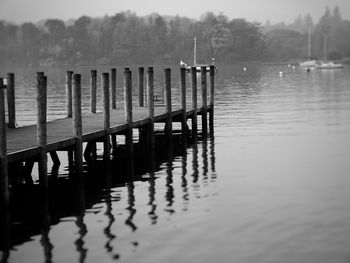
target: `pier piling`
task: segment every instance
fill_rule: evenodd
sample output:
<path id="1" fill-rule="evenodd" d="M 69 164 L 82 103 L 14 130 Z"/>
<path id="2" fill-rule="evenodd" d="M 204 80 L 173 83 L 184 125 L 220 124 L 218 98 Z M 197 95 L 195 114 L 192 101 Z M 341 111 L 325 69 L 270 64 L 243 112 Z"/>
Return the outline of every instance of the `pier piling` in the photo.
<path id="1" fill-rule="evenodd" d="M 82 176 L 83 168 L 83 149 L 82 126 L 82 122 L 81 99 L 81 75 L 79 74 L 74 74 L 74 85 L 72 95 L 73 93 L 73 136 L 75 139 L 74 156 L 75 166 L 75 170 L 76 174 L 78 177 Z"/>
<path id="2" fill-rule="evenodd" d="M 37 143 L 40 151 L 39 154 L 38 163 L 39 181 L 41 185 L 45 188 L 47 188 L 47 78 L 42 72 L 38 72 L 36 80 L 36 89 L 37 99 L 36 97 L 37 105 Z"/>
<path id="3" fill-rule="evenodd" d="M 211 65 L 210 68 L 210 98 L 209 107 L 210 105 L 209 114 L 209 122 L 210 136 L 213 137 L 214 135 L 214 106 L 215 86 L 215 66 Z"/>
<path id="4" fill-rule="evenodd" d="M 139 67 L 138 70 L 138 91 L 139 107 L 144 107 L 144 69 L 143 67 Z"/>
<path id="5" fill-rule="evenodd" d="M 66 71 L 66 105 L 67 117 L 70 118 L 72 117 L 72 81 L 73 71 Z"/>
<path id="6" fill-rule="evenodd" d="M 203 138 L 206 138 L 207 136 L 207 71 L 206 66 L 202 66 L 201 69 L 201 86 L 202 104 L 203 109 L 202 114 L 202 134 Z"/>
<path id="7" fill-rule="evenodd" d="M 193 111 L 192 122 L 192 136 L 195 140 L 197 138 L 198 128 L 197 108 L 197 72 L 196 67 L 192 67 L 191 70 L 191 77 L 192 95 L 192 107 Z"/>
<path id="8" fill-rule="evenodd" d="M 9 204 L 8 178 L 8 171 L 7 148 L 7 140 L 6 129 L 5 110 L 4 87 L 3 80 L 4 79 L 0 78 L 0 166 L 1 164 L 0 171 L 0 183 L 1 199 L 0 201 L 2 206 L 6 208 Z"/>
<path id="9" fill-rule="evenodd" d="M 96 113 L 96 99 L 97 81 L 97 70 L 91 70 L 90 73 L 90 112 L 92 113 Z"/>
<path id="10" fill-rule="evenodd" d="M 8 112 L 8 127 L 11 128 L 16 128 L 16 119 L 15 100 L 15 77 L 14 73 L 8 73 L 7 76 L 7 92 Z"/>
<path id="11" fill-rule="evenodd" d="M 111 71 L 111 105 L 112 109 L 116 109 L 116 87 L 117 89 L 116 80 L 117 76 L 116 75 L 116 68 L 112 68 Z"/>

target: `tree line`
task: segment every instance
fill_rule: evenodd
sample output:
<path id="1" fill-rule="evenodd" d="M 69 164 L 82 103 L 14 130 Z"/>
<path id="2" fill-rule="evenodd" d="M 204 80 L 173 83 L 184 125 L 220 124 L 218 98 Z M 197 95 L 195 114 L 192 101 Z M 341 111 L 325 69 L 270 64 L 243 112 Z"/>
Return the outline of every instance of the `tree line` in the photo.
<path id="1" fill-rule="evenodd" d="M 262 26 L 255 22 L 249 22 L 244 19 L 230 19 L 222 13 L 216 15 L 211 12 L 204 13 L 200 19 L 196 20 L 178 16 L 173 17 L 156 14 L 140 17 L 129 11 L 99 18 L 92 18 L 83 16 L 75 20 L 66 22 L 58 19 L 49 19 L 38 24 L 28 23 L 17 25 L 4 21 L 0 21 L 0 56 L 2 65 L 24 65 L 28 66 L 49 65 L 100 65 L 161 64 L 173 64 L 183 60 L 190 63 L 193 59 L 193 38 L 197 38 L 197 57 L 199 63 L 209 62 L 214 56 L 219 63 L 233 63 L 239 61 L 250 61 L 298 59 L 304 57 L 307 43 L 307 33 L 287 28 L 273 28 L 268 32 L 264 32 Z M 314 43 L 322 43 L 318 40 L 322 33 L 327 33 L 332 40 L 329 45 L 333 57 L 350 56 L 349 42 L 350 38 L 350 21 L 342 20 L 339 10 L 332 13 L 329 8 L 316 26 L 311 21 L 307 22 L 312 26 Z M 319 51 L 319 47 L 315 45 L 315 50 Z"/>

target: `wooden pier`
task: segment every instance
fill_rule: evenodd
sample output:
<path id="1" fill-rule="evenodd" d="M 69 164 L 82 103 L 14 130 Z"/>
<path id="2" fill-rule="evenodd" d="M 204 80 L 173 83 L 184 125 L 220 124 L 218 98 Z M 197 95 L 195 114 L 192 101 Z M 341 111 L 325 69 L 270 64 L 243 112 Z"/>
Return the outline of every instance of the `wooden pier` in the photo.
<path id="1" fill-rule="evenodd" d="M 145 68 L 138 68 L 138 107 L 133 107 L 132 94 L 132 73 L 129 68 L 125 68 L 123 73 L 124 103 L 124 109 L 116 109 L 116 69 L 112 68 L 110 73 L 101 73 L 101 85 L 103 97 L 103 112 L 96 114 L 96 104 L 97 74 L 96 70 L 91 70 L 90 97 L 90 114 L 82 115 L 81 102 L 81 75 L 67 70 L 66 78 L 67 118 L 47 122 L 47 78 L 44 73 L 38 72 L 36 78 L 37 104 L 37 125 L 21 127 L 16 127 L 15 102 L 15 82 L 13 74 L 8 74 L 6 83 L 0 77 L 0 170 L 1 204 L 6 207 L 9 203 L 9 173 L 8 168 L 10 164 L 23 163 L 28 167 L 30 176 L 34 161 L 38 163 L 39 184 L 47 189 L 47 162 L 49 153 L 53 163 L 60 163 L 56 151 L 67 151 L 70 160 L 74 160 L 75 174 L 81 177 L 83 168 L 83 158 L 87 159 L 91 158 L 96 150 L 96 142 L 103 142 L 104 148 L 104 160 L 110 160 L 111 147 L 116 146 L 116 135 L 124 135 L 127 152 L 132 155 L 133 151 L 133 129 L 139 129 L 142 141 L 154 148 L 155 123 L 164 123 L 164 133 L 168 141 L 172 141 L 173 127 L 173 122 L 180 122 L 182 137 L 186 139 L 190 135 L 197 136 L 198 124 L 197 117 L 201 116 L 202 126 L 202 136 L 214 135 L 214 67 L 212 66 L 208 74 L 206 67 L 203 67 L 199 76 L 195 67 L 191 69 L 191 87 L 186 87 L 186 81 L 187 75 L 184 68 L 180 68 L 180 97 L 178 102 L 172 102 L 171 69 L 164 69 L 164 91 L 163 106 L 155 105 L 153 68 L 147 68 L 145 79 Z M 8 118 L 6 122 L 4 91 L 7 87 Z M 197 83 L 200 83 L 201 102 L 197 103 Z M 192 102 L 186 100 L 187 92 L 191 93 Z M 187 119 L 191 119 L 191 130 L 187 124 Z M 209 133 L 208 130 L 208 117 L 209 119 Z M 83 143 L 87 144 L 83 148 Z"/>

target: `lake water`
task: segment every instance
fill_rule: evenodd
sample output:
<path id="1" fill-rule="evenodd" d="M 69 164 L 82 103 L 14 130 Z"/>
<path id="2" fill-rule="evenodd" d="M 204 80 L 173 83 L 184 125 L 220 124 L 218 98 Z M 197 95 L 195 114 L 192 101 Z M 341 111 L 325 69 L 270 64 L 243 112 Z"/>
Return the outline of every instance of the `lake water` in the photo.
<path id="1" fill-rule="evenodd" d="M 169 161 L 163 161 L 153 177 L 146 174 L 141 176 L 142 180 L 114 186 L 109 190 L 96 187 L 80 205 L 80 212 L 66 196 L 73 192 L 63 188 L 58 194 L 62 200 L 53 202 L 50 208 L 51 225 L 44 227 L 36 221 L 35 208 L 20 208 L 27 216 L 20 217 L 21 211 L 17 211 L 18 218 L 12 222 L 13 246 L 9 253 L 0 252 L 4 262 L 127 262 L 261 262 L 350 262 L 350 67 L 339 70 L 314 70 L 308 73 L 302 69 L 285 66 L 245 65 L 221 66 L 216 78 L 215 119 L 215 138 L 202 141 L 190 146 L 184 154 L 176 154 Z M 62 86 L 53 85 L 52 101 L 61 112 L 56 117 L 64 114 L 63 81 Z M 18 117 L 18 123 L 23 125 L 33 122 L 29 110 L 26 117 Z M 26 112 L 32 100 L 24 95 L 21 100 L 27 100 Z M 60 171 L 63 178 L 67 171 L 64 166 Z M 247 71 L 242 71 L 243 66 L 247 67 Z"/>

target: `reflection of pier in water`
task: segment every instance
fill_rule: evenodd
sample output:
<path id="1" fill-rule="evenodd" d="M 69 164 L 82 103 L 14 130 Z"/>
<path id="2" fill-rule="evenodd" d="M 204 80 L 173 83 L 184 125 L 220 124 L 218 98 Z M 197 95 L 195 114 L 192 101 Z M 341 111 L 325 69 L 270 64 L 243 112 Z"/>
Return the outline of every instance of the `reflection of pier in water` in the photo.
<path id="1" fill-rule="evenodd" d="M 118 229 L 123 229 L 123 224 L 133 232 L 143 227 L 137 225 L 137 222 L 144 222 L 146 217 L 150 219 L 150 225 L 156 225 L 159 219 L 171 217 L 173 213 L 180 213 L 190 210 L 191 199 L 200 198 L 201 188 L 205 188 L 211 183 L 215 183 L 216 176 L 215 171 L 215 159 L 214 141 L 213 137 L 209 141 L 205 140 L 191 145 L 187 149 L 181 144 L 174 146 L 172 154 L 164 154 L 164 159 L 155 159 L 156 164 L 150 165 L 156 169 L 145 174 L 133 174 L 134 180 L 121 185 L 119 181 L 114 182 L 112 177 L 111 188 L 105 187 L 105 181 L 100 185 L 97 181 L 102 161 L 96 161 L 96 174 L 89 174 L 84 186 L 74 178 L 66 180 L 63 184 L 58 184 L 56 191 L 64 191 L 73 203 L 57 204 L 66 201 L 53 198 L 49 199 L 50 207 L 65 209 L 54 214 L 60 218 L 54 218 L 51 214 L 51 227 L 49 220 L 50 214 L 48 209 L 43 209 L 41 223 L 37 223 L 38 233 L 32 232 L 22 233 L 22 237 L 28 235 L 24 240 L 12 235 L 12 246 L 19 247 L 34 235 L 41 234 L 40 243 L 42 247 L 42 255 L 46 262 L 54 262 L 53 256 L 55 252 L 55 243 L 50 238 L 50 231 L 66 217 L 74 216 L 76 230 L 72 241 L 78 254 L 79 262 L 85 262 L 89 256 L 89 245 L 85 239 L 89 231 L 89 224 L 87 219 L 90 215 L 85 213 L 85 209 L 92 209 L 96 203 L 99 207 L 93 209 L 98 214 L 103 214 L 105 224 L 102 235 L 99 239 L 104 239 L 104 246 L 106 253 L 110 255 L 112 259 L 118 259 L 123 252 L 118 250 Z M 146 203 L 146 210 L 138 205 L 140 189 L 140 183 L 142 187 L 146 186 L 148 199 Z M 28 213 L 25 218 L 16 218 L 23 224 L 27 221 L 35 221 Z M 115 189 L 124 193 L 122 197 L 114 197 Z M 47 202 L 40 203 L 35 199 L 36 205 L 46 206 Z M 7 255 L 2 253 L 3 261 L 7 262 Z M 12 226 L 12 232 L 16 234 L 16 226 Z M 10 255 L 16 251 L 10 251 L 8 259 L 12 260 Z M 159 150 L 167 148 L 160 144 Z M 135 158 L 135 164 L 140 162 L 139 158 Z M 125 220 L 117 220 L 125 215 Z M 127 203 L 126 207 L 122 205 L 123 201 Z M 212 164 L 209 171 L 208 163 Z M 112 162 L 112 166 L 117 164 Z M 63 180 L 58 177 L 58 181 Z M 105 207 L 101 208 L 102 203 Z"/>

